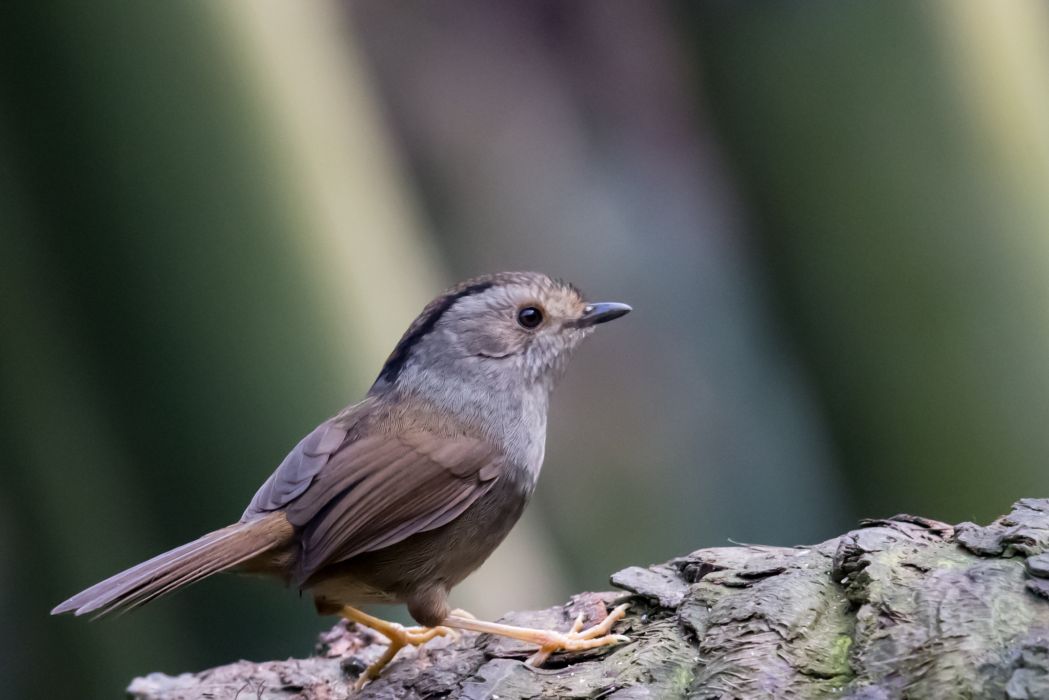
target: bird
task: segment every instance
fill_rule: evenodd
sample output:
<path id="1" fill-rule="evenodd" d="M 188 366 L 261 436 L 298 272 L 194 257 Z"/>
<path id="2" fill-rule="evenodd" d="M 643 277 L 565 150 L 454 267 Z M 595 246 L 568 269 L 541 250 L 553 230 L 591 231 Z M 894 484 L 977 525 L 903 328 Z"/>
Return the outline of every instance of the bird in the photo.
<path id="1" fill-rule="evenodd" d="M 632 311 L 625 303 L 589 303 L 575 286 L 536 272 L 504 272 L 476 277 L 457 284 L 429 302 L 398 341 L 363 400 L 340 411 L 305 436 L 262 484 L 238 521 L 101 581 L 56 606 L 51 614 L 101 615 L 133 609 L 219 572 L 264 574 L 312 595 L 319 614 L 336 614 L 380 633 L 390 640 L 385 653 L 359 676 L 358 686 L 376 678 L 401 648 L 464 630 L 506 636 L 539 646 L 529 663 L 539 666 L 552 652 L 585 650 L 629 641 L 611 630 L 626 614 L 626 605 L 617 606 L 599 623 L 585 630 L 578 618 L 568 632 L 527 628 L 480 620 L 448 605 L 449 592 L 488 558 L 518 520 L 535 489 L 544 457 L 549 399 L 573 352 L 596 327 Z M 417 627 L 405 627 L 371 615 L 358 608 L 375 603 L 405 604 Z"/>

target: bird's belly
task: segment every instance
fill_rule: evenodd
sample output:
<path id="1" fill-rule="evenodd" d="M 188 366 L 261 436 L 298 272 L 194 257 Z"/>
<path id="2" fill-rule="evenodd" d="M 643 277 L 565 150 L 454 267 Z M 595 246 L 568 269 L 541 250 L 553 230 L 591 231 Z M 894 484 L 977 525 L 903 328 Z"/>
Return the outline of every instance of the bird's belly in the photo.
<path id="1" fill-rule="evenodd" d="M 531 493 L 531 487 L 524 487 L 508 479 L 502 484 L 498 483 L 460 516 L 450 523 L 434 530 L 414 535 L 399 543 L 373 552 L 364 553 L 344 562 L 324 567 L 307 584 L 320 603 L 356 605 L 375 602 L 403 602 L 417 591 L 437 587 L 450 590 L 480 566 L 503 540 L 520 517 Z"/>

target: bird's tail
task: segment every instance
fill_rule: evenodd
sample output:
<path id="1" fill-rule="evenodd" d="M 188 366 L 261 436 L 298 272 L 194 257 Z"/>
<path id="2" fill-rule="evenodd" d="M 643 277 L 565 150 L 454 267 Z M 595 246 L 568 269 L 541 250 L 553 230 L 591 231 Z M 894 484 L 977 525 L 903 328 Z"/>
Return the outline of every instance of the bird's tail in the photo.
<path id="1" fill-rule="evenodd" d="M 248 522 L 240 522 L 207 534 L 196 540 L 159 555 L 98 583 L 70 598 L 54 608 L 52 614 L 71 612 L 80 615 L 95 612 L 97 617 L 116 611 L 126 611 L 173 592 L 213 574 L 231 569 L 259 555 L 287 544 L 292 534 L 292 527 L 282 513 L 276 512 Z"/>

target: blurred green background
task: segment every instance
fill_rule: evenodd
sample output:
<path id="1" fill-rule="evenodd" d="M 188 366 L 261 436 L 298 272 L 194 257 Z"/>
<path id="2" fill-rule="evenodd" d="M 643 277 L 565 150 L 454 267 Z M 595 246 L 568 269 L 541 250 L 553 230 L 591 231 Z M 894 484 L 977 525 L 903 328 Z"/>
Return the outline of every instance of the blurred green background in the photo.
<path id="1" fill-rule="evenodd" d="M 10 697 L 118 697 L 132 675 L 307 653 L 321 628 L 308 599 L 267 583 L 222 576 L 126 617 L 95 623 L 46 615 L 53 604 L 102 577 L 237 518 L 257 486 L 306 431 L 364 393 L 398 336 L 426 301 L 458 278 L 504 269 L 537 269 L 574 281 L 594 298 L 629 301 L 637 313 L 603 330 L 580 352 L 554 401 L 544 475 L 525 520 L 488 564 L 452 600 L 482 615 L 557 603 L 575 589 L 603 589 L 612 570 L 734 540 L 788 545 L 826 540 L 862 517 L 909 511 L 949 521 L 991 519 L 1022 496 L 1046 496 L 1049 484 L 1049 7 L 1036 0 L 908 3 L 770 2 L 408 2 L 78 3 L 7 4 L 0 12 L 0 417 L 0 676 Z"/>

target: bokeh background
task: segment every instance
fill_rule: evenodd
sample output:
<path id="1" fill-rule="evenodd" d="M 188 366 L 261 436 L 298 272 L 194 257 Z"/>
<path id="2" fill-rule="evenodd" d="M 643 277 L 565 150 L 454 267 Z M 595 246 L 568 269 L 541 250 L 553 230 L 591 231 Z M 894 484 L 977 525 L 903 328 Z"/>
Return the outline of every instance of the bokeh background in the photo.
<path id="1" fill-rule="evenodd" d="M 427 300 L 456 279 L 502 269 L 537 269 L 572 280 L 596 299 L 630 302 L 637 312 L 601 330 L 579 354 L 555 398 L 544 475 L 524 522 L 482 571 L 457 591 L 454 602 L 483 615 L 556 603 L 576 589 L 604 589 L 613 570 L 731 541 L 792 545 L 826 540 L 863 517 L 909 511 L 950 521 L 991 519 L 1021 496 L 1046 496 L 1049 478 L 1049 5 L 1036 1 L 899 3 L 448 1 L 92 3 L 58 1 L 4 5 L 0 18 L 0 672 L 6 697 L 118 697 L 132 675 L 308 653 L 323 621 L 307 599 L 263 582 L 221 577 L 123 618 L 98 622 L 47 616 L 53 604 L 104 576 L 237 518 L 256 487 L 304 432 L 365 392 L 401 332 Z"/>

